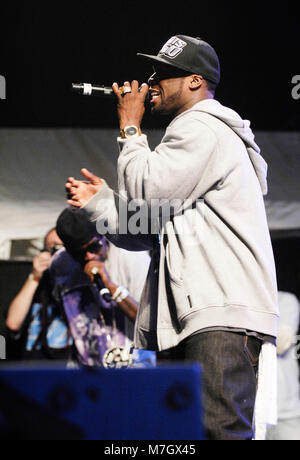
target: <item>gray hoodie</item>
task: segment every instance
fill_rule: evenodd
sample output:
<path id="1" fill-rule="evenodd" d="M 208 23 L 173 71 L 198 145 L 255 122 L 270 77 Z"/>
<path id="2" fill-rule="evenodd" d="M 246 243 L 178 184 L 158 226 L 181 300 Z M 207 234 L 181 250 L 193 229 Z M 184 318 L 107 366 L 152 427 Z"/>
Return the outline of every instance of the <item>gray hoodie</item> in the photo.
<path id="1" fill-rule="evenodd" d="M 276 274 L 263 197 L 267 192 L 267 165 L 260 154 L 248 121 L 243 121 L 238 114 L 214 100 L 204 100 L 174 119 L 168 127 L 160 145 L 151 152 L 145 135 L 133 139 L 119 140 L 120 154 L 118 162 L 119 194 L 130 203 L 141 198 L 151 212 L 147 216 L 156 221 L 159 212 L 160 254 L 158 283 L 155 272 L 155 239 L 150 235 L 121 235 L 119 230 L 120 212 L 115 203 L 113 191 L 106 185 L 84 206 L 93 221 L 97 220 L 99 229 L 104 222 L 110 238 L 116 245 L 133 250 L 153 249 L 153 257 L 136 324 L 135 343 L 137 347 L 163 350 L 175 346 L 186 337 L 200 330 L 212 327 L 228 327 L 245 329 L 276 337 L 278 316 Z M 168 214 L 163 211 L 171 201 L 175 205 Z"/>

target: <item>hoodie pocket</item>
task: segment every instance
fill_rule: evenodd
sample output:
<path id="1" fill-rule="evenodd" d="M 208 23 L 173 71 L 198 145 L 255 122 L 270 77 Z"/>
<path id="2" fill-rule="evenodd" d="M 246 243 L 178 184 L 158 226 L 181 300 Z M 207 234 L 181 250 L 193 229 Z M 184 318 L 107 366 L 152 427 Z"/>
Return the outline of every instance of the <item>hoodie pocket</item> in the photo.
<path id="1" fill-rule="evenodd" d="M 179 254 L 176 254 L 174 249 L 171 252 L 169 242 L 166 247 L 166 261 L 170 280 L 174 283 L 180 285 L 182 285 L 183 281 L 181 275 L 181 271 L 179 272 L 177 267 L 181 265 L 180 258 Z"/>
<path id="2" fill-rule="evenodd" d="M 166 251 L 166 264 L 167 272 L 171 293 L 173 297 L 174 302 L 178 319 L 182 316 L 186 314 L 191 308 L 188 296 L 185 289 L 184 284 L 181 273 L 178 269 L 178 267 L 181 267 L 181 258 L 179 254 L 176 254 L 176 251 L 170 251 L 170 244 L 167 244 Z"/>

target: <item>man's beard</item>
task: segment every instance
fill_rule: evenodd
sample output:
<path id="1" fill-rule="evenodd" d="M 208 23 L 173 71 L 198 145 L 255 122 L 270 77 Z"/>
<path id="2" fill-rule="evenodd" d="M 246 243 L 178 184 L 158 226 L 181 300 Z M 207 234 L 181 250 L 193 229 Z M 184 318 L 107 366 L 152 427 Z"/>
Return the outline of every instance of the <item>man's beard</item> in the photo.
<path id="1" fill-rule="evenodd" d="M 175 116 L 179 109 L 178 101 L 180 101 L 182 92 L 182 87 L 180 87 L 177 92 L 168 97 L 165 101 L 162 101 L 160 105 L 157 107 L 153 104 L 153 106 L 151 106 L 151 112 L 153 115 L 166 116 Z"/>

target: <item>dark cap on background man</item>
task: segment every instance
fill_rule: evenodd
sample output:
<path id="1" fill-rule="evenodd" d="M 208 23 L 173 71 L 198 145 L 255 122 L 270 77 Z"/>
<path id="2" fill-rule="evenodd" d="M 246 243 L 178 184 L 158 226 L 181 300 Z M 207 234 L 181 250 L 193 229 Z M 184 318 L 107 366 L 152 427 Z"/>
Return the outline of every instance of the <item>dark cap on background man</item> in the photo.
<path id="1" fill-rule="evenodd" d="M 142 58 L 153 63 L 153 64 L 158 63 L 166 65 L 195 74 L 202 75 L 203 78 L 213 83 L 217 86 L 220 81 L 220 65 L 218 57 L 211 45 L 199 38 L 195 38 L 183 35 L 178 35 L 169 39 L 157 55 L 151 55 L 139 53 L 137 55 Z"/>
<path id="2" fill-rule="evenodd" d="M 81 251 L 82 246 L 86 244 L 91 241 L 94 237 L 98 235 L 95 224 L 90 222 L 84 210 L 77 208 L 70 208 L 65 209 L 60 215 L 57 220 L 56 229 L 57 233 L 64 244 L 66 248 L 71 254 L 75 254 Z"/>

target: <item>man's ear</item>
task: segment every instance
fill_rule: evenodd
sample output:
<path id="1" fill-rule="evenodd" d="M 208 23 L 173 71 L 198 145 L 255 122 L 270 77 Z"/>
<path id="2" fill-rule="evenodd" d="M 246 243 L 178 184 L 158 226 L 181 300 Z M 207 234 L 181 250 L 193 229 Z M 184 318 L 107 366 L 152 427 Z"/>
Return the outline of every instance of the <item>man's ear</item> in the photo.
<path id="1" fill-rule="evenodd" d="M 189 85 L 190 89 L 194 90 L 200 88 L 203 84 L 204 80 L 202 76 L 200 75 L 193 74 L 190 78 L 190 82 Z"/>

